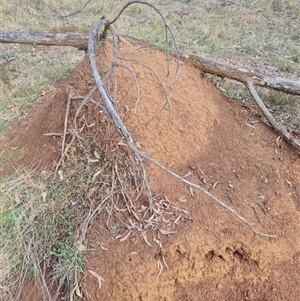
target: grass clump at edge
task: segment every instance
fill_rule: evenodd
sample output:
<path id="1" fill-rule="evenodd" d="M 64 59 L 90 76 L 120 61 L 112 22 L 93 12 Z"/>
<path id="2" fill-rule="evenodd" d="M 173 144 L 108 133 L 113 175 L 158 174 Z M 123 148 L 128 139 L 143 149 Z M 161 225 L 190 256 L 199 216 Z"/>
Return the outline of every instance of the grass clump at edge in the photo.
<path id="1" fill-rule="evenodd" d="M 87 164 L 86 157 L 79 158 L 77 157 L 67 163 L 55 177 L 54 172 L 43 172 L 44 176 L 34 174 L 24 170 L 10 178 L 1 180 L 0 229 L 1 227 L 0 240 L 1 295 L 6 296 L 7 300 L 17 300 L 20 296 L 23 284 L 31 280 L 40 282 L 46 277 L 44 272 L 48 273 L 47 277 L 51 280 L 43 292 L 44 300 L 54 300 L 49 296 L 52 287 L 58 288 L 60 294 L 68 295 L 76 282 L 78 275 L 84 271 L 84 256 L 87 249 L 87 243 L 85 239 L 86 232 L 84 228 L 93 208 L 91 202 L 98 205 L 107 196 L 103 190 L 111 185 L 111 165 L 108 159 L 100 159 L 97 165 Z M 103 177 L 98 173 L 99 182 L 92 179 L 95 172 L 98 168 L 103 169 Z M 91 186 L 97 186 L 97 192 L 94 192 L 92 199 L 90 194 Z"/>

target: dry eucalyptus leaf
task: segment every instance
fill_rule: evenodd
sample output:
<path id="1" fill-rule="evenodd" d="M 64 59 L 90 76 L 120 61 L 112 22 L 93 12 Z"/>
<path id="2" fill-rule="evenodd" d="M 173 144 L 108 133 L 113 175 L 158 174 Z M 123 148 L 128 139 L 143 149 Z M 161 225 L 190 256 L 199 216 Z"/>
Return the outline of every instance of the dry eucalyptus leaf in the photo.
<path id="1" fill-rule="evenodd" d="M 79 244 L 77 247 L 79 252 L 85 252 L 87 250 L 86 246 L 82 245 L 84 244 Z"/>
<path id="2" fill-rule="evenodd" d="M 43 198 L 43 202 L 47 201 L 46 200 L 47 195 L 47 191 L 43 191 L 41 194 Z"/>
<path id="3" fill-rule="evenodd" d="M 18 204 L 19 205 L 21 201 L 17 192 L 15 195 L 15 200 L 16 204 Z"/>
<path id="4" fill-rule="evenodd" d="M 189 187 L 189 191 L 191 196 L 194 197 L 194 192 L 192 187 L 190 185 Z"/>
<path id="5" fill-rule="evenodd" d="M 103 280 L 104 281 L 103 277 L 102 277 L 98 274 L 92 270 L 88 270 L 91 274 L 92 275 L 97 278 L 98 282 L 98 288 L 100 291 L 102 284 Z"/>
<path id="6" fill-rule="evenodd" d="M 162 234 L 167 235 L 169 234 L 176 233 L 168 230 L 159 229 L 159 230 Z"/>
<path id="7" fill-rule="evenodd" d="M 178 201 L 183 202 L 187 202 L 187 199 L 183 197 L 180 197 L 178 200 Z"/>
<path id="8" fill-rule="evenodd" d="M 163 268 L 163 266 L 161 262 L 160 261 L 159 259 L 157 262 L 158 272 L 157 276 L 160 276 L 162 272 Z"/>
<path id="9" fill-rule="evenodd" d="M 61 181 L 63 181 L 64 177 L 63 175 L 63 171 L 61 170 L 59 170 L 58 173 L 60 180 Z"/>
<path id="10" fill-rule="evenodd" d="M 126 240 L 127 240 L 131 233 L 130 230 L 124 237 L 120 239 L 120 242 L 122 242 Z"/>
<path id="11" fill-rule="evenodd" d="M 79 286 L 78 288 L 78 284 L 75 291 L 77 293 L 75 294 L 81 298 L 83 298 L 83 296 L 81 292 Z"/>
<path id="12" fill-rule="evenodd" d="M 152 248 L 153 247 L 148 240 L 145 233 L 143 233 L 142 236 L 147 245 L 151 247 Z"/>

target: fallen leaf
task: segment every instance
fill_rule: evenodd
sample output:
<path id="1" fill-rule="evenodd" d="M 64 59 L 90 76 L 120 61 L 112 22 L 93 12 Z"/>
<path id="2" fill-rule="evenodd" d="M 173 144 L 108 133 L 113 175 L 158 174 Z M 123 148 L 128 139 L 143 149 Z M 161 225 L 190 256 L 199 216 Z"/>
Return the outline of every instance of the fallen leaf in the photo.
<path id="1" fill-rule="evenodd" d="M 167 235 L 169 234 L 176 233 L 168 230 L 159 229 L 159 230 L 162 234 Z"/>
<path id="2" fill-rule="evenodd" d="M 183 202 L 187 202 L 187 201 L 184 197 L 180 197 L 178 200 L 178 201 Z"/>
<path id="3" fill-rule="evenodd" d="M 86 246 L 82 245 L 84 244 L 79 244 L 77 247 L 79 252 L 85 252 L 87 250 Z"/>
<path id="4" fill-rule="evenodd" d="M 194 194 L 193 189 L 190 185 L 189 188 L 190 194 L 193 198 L 194 196 Z"/>
<path id="5" fill-rule="evenodd" d="M 189 212 L 187 210 L 180 208 L 176 206 L 171 206 L 172 208 L 176 210 L 184 213 L 185 214 L 189 214 Z"/>
<path id="6" fill-rule="evenodd" d="M 285 179 L 285 180 L 290 187 L 292 187 L 293 186 L 291 182 L 286 178 Z"/>
<path id="7" fill-rule="evenodd" d="M 100 248 L 105 251 L 106 251 L 110 250 L 104 246 L 99 242 L 96 243 L 99 244 Z"/>
<path id="8" fill-rule="evenodd" d="M 164 265 L 165 263 L 166 268 L 169 268 L 163 255 L 162 257 Z"/>
<path id="9" fill-rule="evenodd" d="M 100 159 L 100 157 L 99 153 L 95 150 L 94 152 L 94 156 L 98 159 Z"/>
<path id="10" fill-rule="evenodd" d="M 215 182 L 212 187 L 212 189 L 216 189 L 214 188 L 219 184 L 221 184 L 221 182 Z"/>
<path id="11" fill-rule="evenodd" d="M 146 244 L 152 248 L 153 247 L 149 242 L 147 238 L 145 233 L 143 233 L 142 236 L 146 243 Z"/>
<path id="12" fill-rule="evenodd" d="M 78 284 L 75 291 L 77 293 L 75 294 L 81 298 L 83 298 L 83 296 L 81 292 L 79 286 L 78 288 Z"/>
<path id="13" fill-rule="evenodd" d="M 104 281 L 103 277 L 102 277 L 98 274 L 92 270 L 88 270 L 91 274 L 92 275 L 97 278 L 98 282 L 98 288 L 100 291 L 102 284 L 103 280 Z"/>
<path id="14" fill-rule="evenodd" d="M 61 170 L 59 170 L 58 173 L 60 180 L 61 181 L 63 181 L 64 177 L 63 176 L 63 171 Z"/>
<path id="15" fill-rule="evenodd" d="M 163 266 L 161 262 L 160 261 L 159 259 L 157 262 L 158 272 L 157 276 L 160 276 L 162 272 L 163 268 Z"/>
<path id="16" fill-rule="evenodd" d="M 120 242 L 122 242 L 126 240 L 127 240 L 131 233 L 130 230 L 124 237 L 120 239 Z"/>

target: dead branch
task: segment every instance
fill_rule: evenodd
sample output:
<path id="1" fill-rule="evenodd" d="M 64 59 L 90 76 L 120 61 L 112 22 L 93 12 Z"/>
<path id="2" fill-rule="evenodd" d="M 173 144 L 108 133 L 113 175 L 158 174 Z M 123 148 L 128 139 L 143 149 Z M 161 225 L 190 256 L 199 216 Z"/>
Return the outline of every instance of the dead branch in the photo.
<path id="1" fill-rule="evenodd" d="M 41 0 L 42 3 L 44 3 L 44 5 L 57 14 L 60 18 L 65 19 L 71 16 L 75 15 L 79 13 L 89 4 L 91 0 L 89 0 L 78 9 L 78 10 L 66 15 L 63 15 L 59 13 L 58 9 L 45 2 L 44 0 Z"/>
<path id="2" fill-rule="evenodd" d="M 238 81 L 246 85 L 248 81 L 254 85 L 284 92 L 289 94 L 296 95 L 300 95 L 300 81 L 294 81 L 279 77 L 266 75 L 246 70 L 220 63 L 194 55 L 183 52 L 181 52 L 181 59 L 189 63 L 192 61 L 195 67 L 199 68 L 203 72 L 222 77 L 224 77 Z"/>
<path id="3" fill-rule="evenodd" d="M 77 48 L 80 50 L 87 50 L 88 35 L 84 34 L 70 33 L 63 33 L 39 32 L 17 31 L 0 31 L 0 43 L 8 43 L 29 44 L 33 45 L 62 46 L 72 46 Z"/>
<path id="4" fill-rule="evenodd" d="M 251 82 L 246 82 L 246 85 L 257 104 L 270 124 L 274 129 L 276 131 L 290 144 L 298 150 L 300 151 L 300 144 L 289 134 L 285 128 L 278 123 L 264 104 Z"/>
<path id="5" fill-rule="evenodd" d="M 98 31 L 101 26 L 109 25 L 110 23 L 108 20 L 103 18 L 95 25 L 89 37 L 88 48 L 88 52 L 90 63 L 91 70 L 99 93 L 107 114 L 109 118 L 113 123 L 121 135 L 127 141 L 133 142 L 130 134 L 126 128 L 118 113 L 113 100 L 111 99 L 104 86 L 99 73 L 96 61 L 95 47 L 97 43 Z"/>
<path id="6" fill-rule="evenodd" d="M 300 95 L 300 82 L 290 80 L 273 76 L 264 75 L 241 69 L 227 65 L 218 63 L 211 60 L 205 59 L 195 55 L 189 55 L 185 53 L 181 53 L 181 59 L 190 61 L 191 59 L 194 65 L 202 71 L 208 73 L 222 77 L 226 77 L 243 83 L 247 87 L 258 106 L 270 124 L 287 142 L 298 150 L 300 150 L 300 145 L 295 138 L 292 137 L 284 127 L 278 123 L 269 111 L 255 90 L 253 85 L 269 88 L 291 94 L 296 95 Z"/>

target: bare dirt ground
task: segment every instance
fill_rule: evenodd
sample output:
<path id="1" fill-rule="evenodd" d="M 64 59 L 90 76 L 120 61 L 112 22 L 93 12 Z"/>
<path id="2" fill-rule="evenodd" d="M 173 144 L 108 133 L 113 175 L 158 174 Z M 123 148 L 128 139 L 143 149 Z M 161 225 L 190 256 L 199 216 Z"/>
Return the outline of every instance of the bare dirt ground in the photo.
<path id="1" fill-rule="evenodd" d="M 152 191 L 178 209 L 164 216 L 168 229 L 160 232 L 150 227 L 144 231 L 151 248 L 137 230 L 121 243 L 117 236 L 127 234 L 126 225 L 117 224 L 108 229 L 100 218 L 93 223 L 88 236 L 89 248 L 86 260 L 86 273 L 80 283 L 85 300 L 150 300 L 180 301 L 209 300 L 291 300 L 300 300 L 300 154 L 283 142 L 279 146 L 276 142 L 277 135 L 260 120 L 253 108 L 224 97 L 201 72 L 186 64 L 180 66 L 179 79 L 174 96 L 169 106 L 147 127 L 143 126 L 155 113 L 164 101 L 164 93 L 152 71 L 138 63 L 129 60 L 122 62 L 135 72 L 140 90 L 140 101 L 135 115 L 132 109 L 136 100 L 136 88 L 133 78 L 128 69 L 118 67 L 118 107 L 135 141 L 150 155 L 179 174 L 209 190 L 214 195 L 232 207 L 250 221 L 257 230 L 276 235 L 272 239 L 255 234 L 244 224 L 227 211 L 199 192 L 191 189 L 152 166 L 147 165 Z M 6 144 L 6 149 L 13 153 L 23 146 L 27 150 L 24 156 L 14 162 L 15 166 L 20 165 L 43 169 L 58 158 L 60 139 L 42 135 L 46 133 L 62 132 L 66 104 L 68 95 L 84 95 L 94 86 L 86 59 L 72 73 L 67 80 L 39 99 L 33 110 L 21 120 L 19 126 L 12 130 L 12 136 Z M 152 49 L 131 46 L 122 42 L 119 56 L 141 60 L 155 70 L 168 88 L 172 83 L 175 63 L 171 62 L 170 77 L 166 77 L 166 58 L 164 54 Z M 100 55 L 100 61 L 108 65 L 112 54 L 108 47 Z M 97 278 L 88 271 L 94 271 L 104 279 L 100 290 Z M 25 300 L 38 300 L 38 295 L 27 293 Z M 142 198 L 141 202 L 135 205 L 141 209 L 146 200 Z M 133 216 L 133 223 L 139 223 Z"/>

